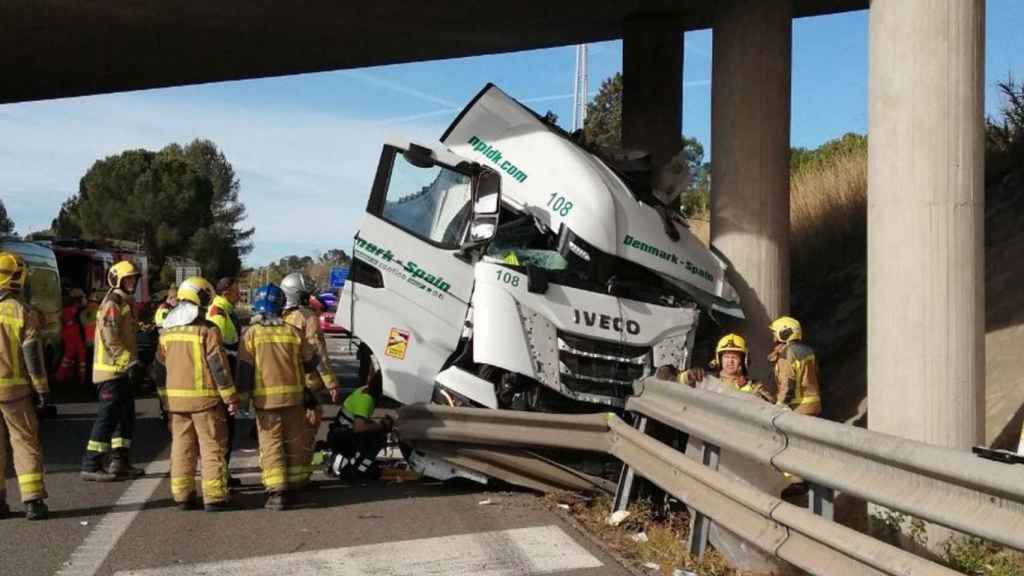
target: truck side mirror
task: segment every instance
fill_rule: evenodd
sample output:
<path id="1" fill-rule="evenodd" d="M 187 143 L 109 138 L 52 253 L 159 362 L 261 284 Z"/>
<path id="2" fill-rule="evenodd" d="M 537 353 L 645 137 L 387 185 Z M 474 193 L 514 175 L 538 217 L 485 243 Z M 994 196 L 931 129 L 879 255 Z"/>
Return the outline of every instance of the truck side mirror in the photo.
<path id="1" fill-rule="evenodd" d="M 473 216 L 470 225 L 468 243 L 473 244 L 485 242 L 494 237 L 499 220 L 501 196 L 501 179 L 498 173 L 486 167 L 481 167 L 481 172 L 474 182 L 473 195 Z"/>

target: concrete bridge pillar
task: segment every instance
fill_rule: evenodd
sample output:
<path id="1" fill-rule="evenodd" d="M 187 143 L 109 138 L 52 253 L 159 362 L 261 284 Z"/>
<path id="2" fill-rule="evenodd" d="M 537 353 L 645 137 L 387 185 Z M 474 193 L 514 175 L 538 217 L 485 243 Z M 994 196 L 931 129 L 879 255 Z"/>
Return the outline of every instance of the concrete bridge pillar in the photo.
<path id="1" fill-rule="evenodd" d="M 967 448 L 984 440 L 984 116 L 984 0 L 872 0 L 870 11 L 868 220 L 868 420 L 870 429 L 947 447 Z"/>
<path id="2" fill-rule="evenodd" d="M 727 260 L 732 268 L 731 281 L 739 292 L 747 320 L 735 328 L 749 341 L 752 374 L 765 379 L 768 369 L 767 356 L 771 341 L 768 326 L 771 320 L 789 310 L 790 264 L 789 235 L 789 178 L 792 0 L 735 0 L 719 4 L 713 27 L 712 141 L 711 243 Z"/>
<path id="3" fill-rule="evenodd" d="M 674 18 L 663 15 L 637 15 L 629 18 L 624 22 L 623 57 L 622 141 L 623 147 L 646 150 L 650 153 L 655 167 L 663 165 L 681 150 L 683 47 L 683 28 Z"/>

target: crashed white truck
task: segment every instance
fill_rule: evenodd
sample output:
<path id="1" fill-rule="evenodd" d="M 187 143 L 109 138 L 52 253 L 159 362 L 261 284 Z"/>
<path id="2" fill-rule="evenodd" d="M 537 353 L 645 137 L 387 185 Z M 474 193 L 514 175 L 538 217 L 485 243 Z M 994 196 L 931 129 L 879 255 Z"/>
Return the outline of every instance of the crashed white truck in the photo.
<path id="1" fill-rule="evenodd" d="M 672 210 L 659 204 L 648 190 L 493 85 L 488 85 L 477 95 L 442 136 L 443 148 L 393 141 L 384 146 L 364 219 L 355 239 L 351 269 L 334 321 L 360 339 L 381 374 L 384 395 L 404 404 L 423 402 L 518 410 L 579 413 L 621 410 L 634 382 L 666 364 L 688 366 L 700 310 L 741 316 L 736 292 L 725 280 L 726 264 L 698 240 Z M 496 466 L 474 466 L 471 459 L 416 450 L 407 455 L 418 472 L 443 479 L 458 475 L 482 481 Z M 520 465 L 507 460 L 506 469 Z"/>

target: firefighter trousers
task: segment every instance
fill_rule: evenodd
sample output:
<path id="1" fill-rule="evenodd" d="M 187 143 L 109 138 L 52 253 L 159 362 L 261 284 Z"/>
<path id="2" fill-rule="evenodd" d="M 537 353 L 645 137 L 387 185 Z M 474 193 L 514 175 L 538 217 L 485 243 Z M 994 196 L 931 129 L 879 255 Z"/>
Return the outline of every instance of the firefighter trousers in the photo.
<path id="1" fill-rule="evenodd" d="M 307 430 L 309 425 L 305 417 L 305 410 L 301 405 L 271 410 L 256 410 L 256 417 L 262 474 L 262 480 L 267 493 L 278 493 L 299 486 L 308 475 L 310 460 L 306 454 L 304 443 L 308 435 Z"/>
<path id="2" fill-rule="evenodd" d="M 47 498 L 43 477 L 43 457 L 39 437 L 38 422 L 31 396 L 0 403 L 0 494 L 5 493 L 6 485 L 5 471 L 7 464 L 7 443 L 9 438 L 14 458 L 14 466 L 21 495 L 22 503 Z"/>
<path id="3" fill-rule="evenodd" d="M 103 456 L 112 450 L 117 454 L 126 455 L 131 446 L 135 421 L 135 404 L 130 381 L 126 377 L 102 382 L 97 385 L 98 393 L 97 416 L 90 437 L 82 466 L 83 471 L 94 472 L 103 468 Z"/>
<path id="4" fill-rule="evenodd" d="M 307 465 L 304 475 L 294 483 L 300 487 L 309 482 L 313 469 L 312 462 L 316 441 L 316 437 L 322 422 L 323 414 L 323 408 L 318 404 L 313 407 L 308 407 L 304 409 L 304 414 L 305 426 L 302 446 L 303 450 L 303 462 Z"/>
<path id="5" fill-rule="evenodd" d="M 196 490 L 195 476 L 197 456 L 201 459 L 202 469 L 202 491 L 204 503 L 208 504 L 226 501 L 228 496 L 226 450 L 228 429 L 224 408 L 217 406 L 204 411 L 192 413 L 169 413 L 172 438 L 170 475 L 172 496 L 176 502 L 186 502 L 195 498 Z"/>

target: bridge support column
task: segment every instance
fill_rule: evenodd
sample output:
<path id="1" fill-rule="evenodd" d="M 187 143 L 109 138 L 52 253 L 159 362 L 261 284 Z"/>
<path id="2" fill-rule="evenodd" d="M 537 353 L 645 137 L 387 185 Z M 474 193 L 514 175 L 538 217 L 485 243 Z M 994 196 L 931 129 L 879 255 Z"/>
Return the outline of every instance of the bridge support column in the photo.
<path id="1" fill-rule="evenodd" d="M 661 166 L 679 152 L 681 147 L 683 49 L 683 28 L 674 18 L 662 15 L 642 15 L 628 18 L 624 25 L 623 54 L 622 141 L 624 147 L 646 150 L 651 153 L 654 167 Z"/>
<path id="2" fill-rule="evenodd" d="M 767 356 L 771 342 L 768 326 L 771 320 L 789 310 L 790 264 L 789 233 L 790 228 L 789 179 L 792 3 L 788 0 L 737 0 L 720 4 L 713 29 L 712 117 L 711 242 L 727 259 L 732 269 L 730 280 L 739 293 L 747 320 L 737 328 L 748 341 L 753 375 L 762 378 L 767 376 Z"/>
<path id="3" fill-rule="evenodd" d="M 868 223 L 868 422 L 871 429 L 946 447 L 967 448 L 984 440 L 984 115 L 984 0 L 873 0 L 870 11 Z"/>

